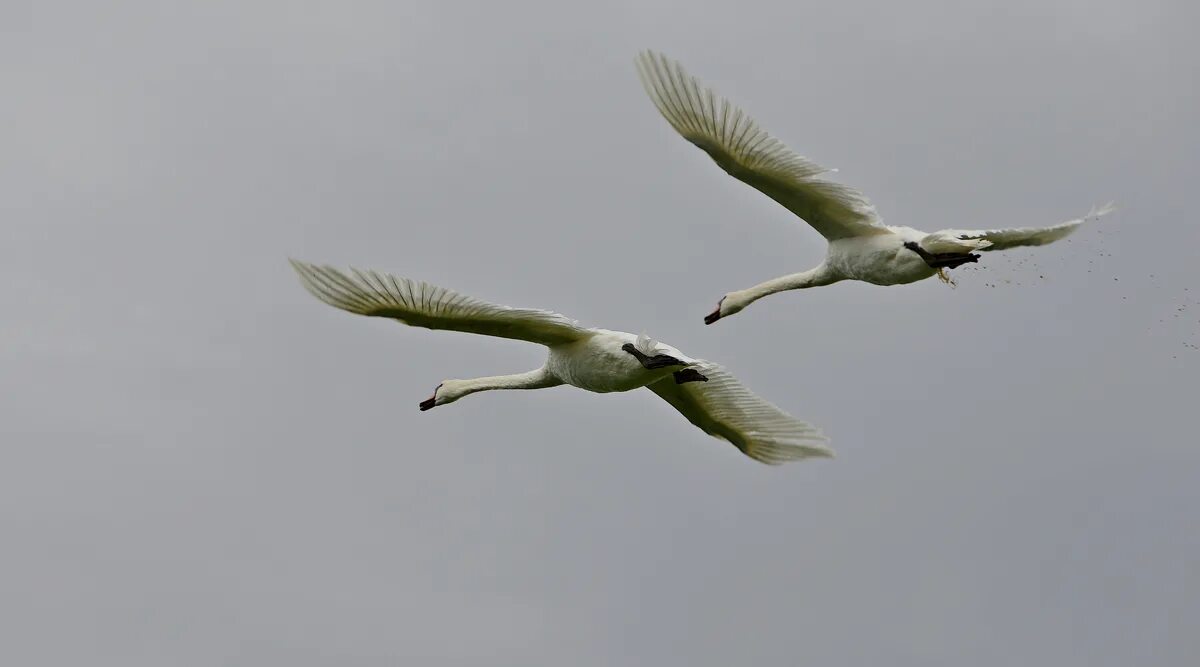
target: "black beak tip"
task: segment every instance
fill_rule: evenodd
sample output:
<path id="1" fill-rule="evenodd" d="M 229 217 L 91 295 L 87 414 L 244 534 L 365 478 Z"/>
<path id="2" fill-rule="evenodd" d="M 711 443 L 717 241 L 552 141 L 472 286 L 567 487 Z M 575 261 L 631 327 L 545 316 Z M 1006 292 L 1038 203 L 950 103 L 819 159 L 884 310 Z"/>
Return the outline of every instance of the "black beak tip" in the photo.
<path id="1" fill-rule="evenodd" d="M 721 319 L 720 310 L 718 307 L 718 309 L 709 314 L 704 317 L 704 322 L 706 325 L 710 325 Z"/>
<path id="2" fill-rule="evenodd" d="M 426 411 L 434 407 L 436 398 L 432 397 L 421 402 L 420 401 L 419 407 L 420 411 Z"/>

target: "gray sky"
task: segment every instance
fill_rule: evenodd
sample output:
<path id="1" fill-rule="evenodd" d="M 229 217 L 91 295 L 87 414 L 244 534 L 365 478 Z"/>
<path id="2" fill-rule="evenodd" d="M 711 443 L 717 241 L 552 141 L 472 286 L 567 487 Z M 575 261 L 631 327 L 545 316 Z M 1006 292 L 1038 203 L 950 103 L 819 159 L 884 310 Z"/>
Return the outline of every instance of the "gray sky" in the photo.
<path id="1" fill-rule="evenodd" d="M 1194 444 L 1200 310 L 1194 194 L 1200 163 L 1197 10 L 1184 1 L 880 2 L 477 3 L 249 2 L 0 3 L 0 220 L 0 436 L 0 663 L 19 665 L 880 665 L 1183 665 L 1200 653 L 1200 451 Z M 701 433 L 647 391 L 601 397 L 571 389 L 485 394 L 422 415 L 415 407 L 442 379 L 528 370 L 542 362 L 538 346 L 402 327 L 339 313 L 303 292 L 285 257 L 390 270 L 505 304 L 554 308 L 590 324 L 645 333 L 726 365 L 762 396 L 826 429 L 839 458 L 768 469 Z M 731 179 L 671 131 L 641 91 L 631 59 L 642 47 L 661 49 L 752 113 L 768 130 L 869 194 L 888 222 L 929 229 L 1057 223 L 1113 198 L 1120 212 L 1053 247 L 988 257 L 953 290 L 934 281 L 887 289 L 851 284 L 772 297 L 712 328 L 700 323 L 722 293 L 815 264 L 824 240 L 765 197 Z"/>

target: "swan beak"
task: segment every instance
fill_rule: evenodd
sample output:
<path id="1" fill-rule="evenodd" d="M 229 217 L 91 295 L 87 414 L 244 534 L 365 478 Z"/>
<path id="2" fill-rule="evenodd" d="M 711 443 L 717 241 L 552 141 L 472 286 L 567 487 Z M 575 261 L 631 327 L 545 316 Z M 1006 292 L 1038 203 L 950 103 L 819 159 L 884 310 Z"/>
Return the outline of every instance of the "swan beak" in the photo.
<path id="1" fill-rule="evenodd" d="M 721 319 L 720 308 L 718 305 L 718 308 L 709 314 L 704 317 L 704 322 L 706 325 L 710 325 Z"/>
<path id="2" fill-rule="evenodd" d="M 433 408 L 436 404 L 437 392 L 440 390 L 444 383 L 439 383 L 432 396 L 428 399 L 419 403 L 419 407 L 420 411 L 426 411 Z"/>

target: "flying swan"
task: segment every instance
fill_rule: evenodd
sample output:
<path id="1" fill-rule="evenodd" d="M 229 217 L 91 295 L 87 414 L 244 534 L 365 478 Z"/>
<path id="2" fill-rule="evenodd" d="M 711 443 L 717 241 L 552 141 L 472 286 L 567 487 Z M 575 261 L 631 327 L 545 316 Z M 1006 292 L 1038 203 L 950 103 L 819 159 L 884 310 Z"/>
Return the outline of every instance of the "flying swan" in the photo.
<path id="1" fill-rule="evenodd" d="M 523 340 L 548 346 L 549 352 L 545 366 L 529 372 L 503 376 L 446 380 L 436 387 L 433 396 L 418 405 L 422 411 L 453 402 L 478 391 L 506 389 L 540 389 L 566 384 L 597 393 L 622 392 L 646 386 L 706 433 L 732 443 L 747 456 L 769 465 L 810 457 L 832 457 L 826 438 L 816 427 L 792 417 L 748 390 L 719 365 L 704 360 L 688 358 L 676 349 L 642 335 L 585 327 L 564 316 L 550 311 L 495 305 L 430 284 L 373 271 L 343 270 L 290 260 L 308 291 L 327 304 L 359 315 L 392 318 L 408 325 Z"/>
<path id="2" fill-rule="evenodd" d="M 730 292 L 721 299 L 715 311 L 705 317 L 706 325 L 741 311 L 756 300 L 781 291 L 823 286 L 845 280 L 857 280 L 884 286 L 910 283 L 936 275 L 949 282 L 944 271 L 981 258 L 974 251 L 1003 250 L 1023 246 L 1039 246 L 1064 238 L 1086 220 L 1113 211 L 1112 204 L 1091 211 L 1087 216 L 1048 227 L 992 230 L 943 230 L 929 234 L 909 227 L 885 226 L 869 200 L 858 190 L 818 177 L 829 170 L 795 153 L 764 130 L 742 110 L 689 75 L 680 64 L 649 50 L 638 55 L 636 65 L 644 88 L 662 115 L 684 138 L 707 153 L 724 171 L 770 197 L 805 221 L 829 241 L 825 261 L 810 270 L 770 280 L 744 290 Z"/>

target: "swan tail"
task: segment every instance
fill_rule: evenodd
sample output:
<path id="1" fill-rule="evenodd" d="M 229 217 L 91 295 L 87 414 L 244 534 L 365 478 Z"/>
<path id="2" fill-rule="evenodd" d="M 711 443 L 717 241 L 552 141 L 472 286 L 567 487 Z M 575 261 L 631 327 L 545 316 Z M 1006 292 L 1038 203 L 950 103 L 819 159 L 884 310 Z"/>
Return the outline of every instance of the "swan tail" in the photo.
<path id="1" fill-rule="evenodd" d="M 648 356 L 653 356 L 659 353 L 660 346 L 658 342 L 644 333 L 640 333 L 637 337 L 634 344 L 635 348 L 640 352 Z"/>

